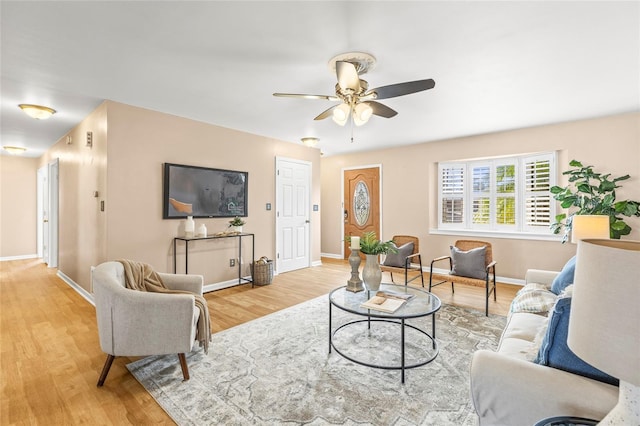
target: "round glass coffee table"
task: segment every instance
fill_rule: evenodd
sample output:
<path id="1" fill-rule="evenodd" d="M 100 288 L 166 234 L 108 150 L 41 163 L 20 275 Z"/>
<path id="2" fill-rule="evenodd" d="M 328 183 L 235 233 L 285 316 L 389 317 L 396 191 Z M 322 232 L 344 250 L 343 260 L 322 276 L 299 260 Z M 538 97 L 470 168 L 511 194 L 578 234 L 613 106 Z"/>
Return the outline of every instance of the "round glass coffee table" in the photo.
<path id="1" fill-rule="evenodd" d="M 391 313 L 370 309 L 360 306 L 375 295 L 376 291 L 363 291 L 355 293 L 347 290 L 345 285 L 333 290 L 329 295 L 329 353 L 334 350 L 343 357 L 355 363 L 369 367 L 376 368 L 401 371 L 401 382 L 405 383 L 405 370 L 423 366 L 434 360 L 438 353 L 438 346 L 435 338 L 436 334 L 435 313 L 441 308 L 441 302 L 437 296 L 423 289 L 403 285 L 381 284 L 379 291 L 387 291 L 412 295 L 413 296 L 395 311 Z M 337 336 L 348 329 L 359 325 L 366 328 L 367 338 L 377 339 L 376 330 L 377 323 L 397 325 L 399 333 L 399 364 L 383 364 L 377 361 L 377 356 L 372 356 L 372 361 L 364 360 L 356 354 L 350 353 L 350 348 L 336 344 Z M 429 341 L 432 345 L 420 345 L 419 352 L 408 364 L 406 360 L 406 349 L 407 343 L 405 339 L 407 329 L 411 330 L 411 335 Z M 359 319 L 348 320 L 340 325 L 334 330 L 332 325 L 333 317 L 333 307 L 363 318 Z M 431 334 L 425 330 L 407 322 L 410 319 L 421 318 L 431 316 Z M 371 350 L 388 349 L 387 345 L 381 344 Z"/>

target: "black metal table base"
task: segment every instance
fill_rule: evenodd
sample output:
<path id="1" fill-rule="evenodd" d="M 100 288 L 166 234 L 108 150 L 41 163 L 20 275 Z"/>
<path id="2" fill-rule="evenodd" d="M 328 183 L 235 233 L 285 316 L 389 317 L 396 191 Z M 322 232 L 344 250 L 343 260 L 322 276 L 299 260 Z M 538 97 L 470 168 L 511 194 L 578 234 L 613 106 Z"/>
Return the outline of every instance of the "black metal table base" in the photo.
<path id="1" fill-rule="evenodd" d="M 437 356 L 439 352 L 438 346 L 435 337 L 435 319 L 434 314 L 431 314 L 432 318 L 432 334 L 429 333 L 413 325 L 406 323 L 405 319 L 396 320 L 373 318 L 369 317 L 365 319 L 356 320 L 345 323 L 333 330 L 332 329 L 332 305 L 330 302 L 329 311 L 329 354 L 333 349 L 342 357 L 357 364 L 368 367 L 389 370 L 401 370 L 401 383 L 405 384 L 405 370 L 423 366 L 433 361 Z M 400 339 L 401 362 L 400 365 L 382 365 L 365 362 L 348 355 L 339 349 L 334 343 L 334 338 L 337 332 L 349 326 L 364 322 L 368 323 L 369 330 L 372 322 L 384 322 L 399 325 L 401 334 Z M 405 326 L 415 330 L 428 338 L 432 342 L 433 352 L 424 360 L 407 365 L 405 362 Z"/>

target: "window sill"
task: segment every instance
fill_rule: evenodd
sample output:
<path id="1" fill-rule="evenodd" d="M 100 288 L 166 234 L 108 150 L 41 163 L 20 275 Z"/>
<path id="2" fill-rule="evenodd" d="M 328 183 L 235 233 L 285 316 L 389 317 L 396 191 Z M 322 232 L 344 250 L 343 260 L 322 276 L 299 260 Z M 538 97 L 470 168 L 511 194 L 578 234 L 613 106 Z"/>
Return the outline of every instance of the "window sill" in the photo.
<path id="1" fill-rule="evenodd" d="M 439 235 L 443 235 L 464 236 L 473 237 L 496 238 L 509 239 L 532 240 L 545 241 L 562 242 L 562 235 L 526 233 L 515 232 L 493 231 L 470 230 L 452 229 L 430 229 L 428 234 Z"/>

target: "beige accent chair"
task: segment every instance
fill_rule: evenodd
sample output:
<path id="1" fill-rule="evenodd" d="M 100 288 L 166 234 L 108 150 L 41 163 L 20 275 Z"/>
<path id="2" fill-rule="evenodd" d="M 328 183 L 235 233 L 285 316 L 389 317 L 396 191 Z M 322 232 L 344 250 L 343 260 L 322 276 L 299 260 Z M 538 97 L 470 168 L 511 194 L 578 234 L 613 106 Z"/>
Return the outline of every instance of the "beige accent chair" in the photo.
<path id="1" fill-rule="evenodd" d="M 492 253 L 492 247 L 490 243 L 476 240 L 459 240 L 453 245 L 462 251 L 467 251 L 485 246 L 486 247 L 485 256 L 485 270 L 483 279 L 454 275 L 450 273 L 446 275 L 433 273 L 434 263 L 448 259 L 450 272 L 454 269 L 453 261 L 451 256 L 443 256 L 433 259 L 430 266 L 429 289 L 429 293 L 433 287 L 451 281 L 452 293 L 455 291 L 454 286 L 454 282 L 462 284 L 485 287 L 485 315 L 488 316 L 489 306 L 489 296 L 493 291 L 494 301 L 496 301 L 496 282 L 495 269 L 496 261 L 493 260 Z M 441 281 L 434 283 L 433 279 Z"/>
<path id="2" fill-rule="evenodd" d="M 413 243 L 413 252 L 403 260 L 403 266 L 390 266 L 382 264 L 380 266 L 381 271 L 390 273 L 391 281 L 395 283 L 393 276 L 394 272 L 404 275 L 404 285 L 408 285 L 408 283 L 420 277 L 422 282 L 422 287 L 424 287 L 424 281 L 421 258 L 419 250 L 419 240 L 416 236 L 400 235 L 396 235 L 392 239 L 396 246 L 400 247 L 405 244 L 411 242 Z M 414 274 L 416 274 L 410 278 L 410 274 Z"/>
<path id="3" fill-rule="evenodd" d="M 92 280 L 101 350 L 108 355 L 97 385 L 103 385 L 115 357 L 120 356 L 143 356 L 169 354 L 178 354 L 184 380 L 190 379 L 185 353 L 190 352 L 196 342 L 197 323 L 200 313 L 195 305 L 194 296 L 187 294 L 168 294 L 138 291 L 125 288 L 124 269 L 122 263 L 113 261 L 102 263 L 92 270 Z M 185 291 L 201 295 L 203 290 L 203 277 L 198 275 L 183 275 L 159 273 L 164 284 L 170 289 Z"/>

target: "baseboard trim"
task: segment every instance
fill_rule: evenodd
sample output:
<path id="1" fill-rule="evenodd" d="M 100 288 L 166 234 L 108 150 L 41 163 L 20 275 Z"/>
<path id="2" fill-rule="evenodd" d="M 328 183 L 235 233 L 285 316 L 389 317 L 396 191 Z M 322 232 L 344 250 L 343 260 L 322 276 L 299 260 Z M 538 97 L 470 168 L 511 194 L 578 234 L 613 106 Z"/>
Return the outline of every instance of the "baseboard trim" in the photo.
<path id="1" fill-rule="evenodd" d="M 342 255 L 340 254 L 325 253 L 321 253 L 321 257 L 324 257 L 332 259 L 343 259 Z"/>
<path id="2" fill-rule="evenodd" d="M 251 285 L 251 282 L 241 281 L 241 282 L 237 279 L 232 279 L 234 280 L 229 280 L 221 282 L 207 284 L 203 286 L 203 293 L 219 290 L 226 288 L 242 285 Z M 252 277 L 248 276 L 242 278 L 249 279 Z"/>
<path id="3" fill-rule="evenodd" d="M 4 261 L 21 260 L 29 259 L 38 258 L 38 254 L 31 254 L 27 255 L 11 256 L 4 257 L 0 257 L 0 261 Z"/>
<path id="4" fill-rule="evenodd" d="M 92 305 L 95 307 L 95 301 L 93 295 L 87 291 L 82 287 L 65 274 L 59 270 L 56 275 L 60 278 L 74 290 L 79 294 Z"/>
<path id="5" fill-rule="evenodd" d="M 313 267 L 322 266 L 322 261 L 320 260 L 316 261 L 313 261 L 311 265 Z"/>

